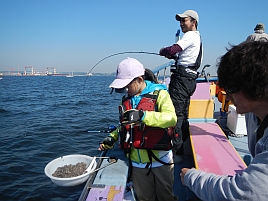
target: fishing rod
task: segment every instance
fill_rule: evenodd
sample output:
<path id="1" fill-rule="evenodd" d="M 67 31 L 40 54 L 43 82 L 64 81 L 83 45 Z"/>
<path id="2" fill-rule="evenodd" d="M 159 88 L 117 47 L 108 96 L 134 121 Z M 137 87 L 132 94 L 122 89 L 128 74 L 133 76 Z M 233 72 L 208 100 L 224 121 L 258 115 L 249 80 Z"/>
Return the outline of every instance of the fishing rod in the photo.
<path id="1" fill-rule="evenodd" d="M 117 129 L 117 127 L 113 125 L 112 125 L 110 126 L 109 126 L 107 130 L 98 130 L 100 131 L 96 130 L 89 130 L 86 132 L 91 133 L 110 133 Z"/>
<path id="2" fill-rule="evenodd" d="M 161 54 L 152 52 L 138 51 L 124 51 L 126 52 L 121 52 L 110 55 L 102 59 L 95 64 L 91 69 L 88 74 L 90 74 L 95 67 L 100 63 L 105 60 L 111 57 L 124 54 L 132 54 L 130 53 L 139 54 L 148 54 L 161 56 L 159 55 Z"/>
<path id="3" fill-rule="evenodd" d="M 86 78 L 84 82 L 83 93 L 84 94 L 85 89 L 85 85 L 90 73 L 91 73 L 94 68 L 100 63 L 105 60 L 111 57 L 124 54 L 144 54 L 155 55 L 160 56 L 160 54 L 158 53 L 142 51 L 127 51 L 123 52 L 115 53 L 105 57 L 99 61 L 92 67 L 88 73 Z M 112 125 L 113 126 L 109 126 L 107 130 L 89 130 L 86 132 L 91 133 L 110 133 L 115 130 L 116 130 L 117 127 Z"/>
<path id="4" fill-rule="evenodd" d="M 83 94 L 84 96 L 85 85 L 88 78 L 93 69 L 100 63 L 105 60 L 111 57 L 124 54 L 146 54 L 153 55 L 162 56 L 158 53 L 151 52 L 141 51 L 124 51 L 126 52 L 121 52 L 109 55 L 110 56 L 107 56 L 96 63 L 90 70 L 87 74 L 85 81 L 84 80 Z"/>

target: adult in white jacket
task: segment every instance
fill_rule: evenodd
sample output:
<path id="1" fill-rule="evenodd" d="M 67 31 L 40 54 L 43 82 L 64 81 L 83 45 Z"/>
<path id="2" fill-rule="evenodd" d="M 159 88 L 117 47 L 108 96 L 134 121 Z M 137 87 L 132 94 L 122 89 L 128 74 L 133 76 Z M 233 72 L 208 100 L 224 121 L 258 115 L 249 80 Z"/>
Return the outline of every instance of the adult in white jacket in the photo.
<path id="1" fill-rule="evenodd" d="M 181 181 L 187 186 L 201 199 L 206 201 L 213 200 L 253 200 L 264 201 L 268 200 L 268 127 L 267 129 L 268 121 L 268 42 L 255 41 L 253 42 L 245 42 L 231 48 L 221 59 L 218 65 L 218 76 L 219 86 L 225 89 L 228 97 L 236 107 L 237 112 L 241 114 L 246 113 L 246 120 L 248 139 L 248 147 L 253 159 L 251 163 L 241 174 L 237 174 L 233 176 L 221 176 L 192 169 L 183 168 L 181 172 Z"/>

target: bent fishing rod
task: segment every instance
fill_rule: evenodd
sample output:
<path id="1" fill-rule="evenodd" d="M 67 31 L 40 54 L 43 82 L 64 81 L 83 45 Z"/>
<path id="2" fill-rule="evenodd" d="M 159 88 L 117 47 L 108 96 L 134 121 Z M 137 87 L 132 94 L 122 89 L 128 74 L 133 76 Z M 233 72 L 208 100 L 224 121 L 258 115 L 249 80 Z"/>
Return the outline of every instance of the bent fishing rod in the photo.
<path id="1" fill-rule="evenodd" d="M 89 130 L 86 132 L 91 133 L 110 133 L 117 129 L 118 126 L 117 126 L 112 125 L 108 127 L 107 130 Z"/>
<path id="2" fill-rule="evenodd" d="M 142 51 L 126 51 L 124 52 L 115 53 L 105 57 L 99 61 L 92 67 L 88 73 L 87 77 L 84 83 L 83 93 L 84 95 L 85 85 L 85 84 L 89 76 L 89 75 L 95 67 L 103 61 L 114 56 L 126 54 L 147 54 L 151 55 L 162 56 L 158 53 Z M 89 130 L 86 132 L 91 133 L 109 133 L 113 131 L 118 127 L 116 126 L 110 125 L 112 126 L 109 126 L 107 130 Z"/>
<path id="3" fill-rule="evenodd" d="M 89 76 L 92 71 L 98 64 L 107 59 L 114 56 L 126 54 L 146 54 L 153 55 L 162 56 L 158 53 L 151 52 L 141 51 L 124 51 L 126 52 L 121 52 L 109 55 L 110 56 L 107 56 L 96 63 L 90 70 L 87 74 L 87 76 L 84 82 L 83 94 L 84 96 L 84 91 L 86 82 Z"/>
<path id="4" fill-rule="evenodd" d="M 160 55 L 159 53 L 148 52 L 142 51 L 124 51 L 126 52 L 121 52 L 110 55 L 102 59 L 95 64 L 91 69 L 88 74 L 92 72 L 92 71 L 98 64 L 107 59 L 114 56 L 125 54 L 148 54 L 161 56 Z"/>

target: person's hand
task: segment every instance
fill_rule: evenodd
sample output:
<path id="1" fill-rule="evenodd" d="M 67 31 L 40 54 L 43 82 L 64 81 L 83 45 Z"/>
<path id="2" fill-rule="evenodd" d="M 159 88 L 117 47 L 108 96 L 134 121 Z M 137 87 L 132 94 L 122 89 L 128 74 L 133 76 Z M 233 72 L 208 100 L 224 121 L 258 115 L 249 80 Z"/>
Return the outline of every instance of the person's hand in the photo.
<path id="1" fill-rule="evenodd" d="M 174 56 L 168 55 L 164 56 L 169 59 L 176 59 L 176 57 Z"/>
<path id="2" fill-rule="evenodd" d="M 140 122 L 144 114 L 145 113 L 141 110 L 140 110 L 130 109 L 132 110 L 128 110 L 124 112 L 123 116 L 123 120 L 122 124 L 130 124 Z"/>
<path id="3" fill-rule="evenodd" d="M 177 58 L 177 56 L 175 55 L 168 55 L 164 57 L 167 57 L 165 58 L 176 60 Z"/>
<path id="4" fill-rule="evenodd" d="M 161 48 L 159 51 L 159 55 L 162 56 L 166 56 L 163 54 L 163 50 L 166 48 Z"/>
<path id="5" fill-rule="evenodd" d="M 107 137 L 100 143 L 99 150 L 104 151 L 102 150 L 107 150 L 113 148 L 115 143 L 115 139 L 113 137 L 109 136 Z"/>
<path id="6" fill-rule="evenodd" d="M 180 175 L 182 184 L 185 185 L 184 181 L 184 177 L 188 170 L 191 170 L 188 168 L 182 168 L 181 171 Z"/>

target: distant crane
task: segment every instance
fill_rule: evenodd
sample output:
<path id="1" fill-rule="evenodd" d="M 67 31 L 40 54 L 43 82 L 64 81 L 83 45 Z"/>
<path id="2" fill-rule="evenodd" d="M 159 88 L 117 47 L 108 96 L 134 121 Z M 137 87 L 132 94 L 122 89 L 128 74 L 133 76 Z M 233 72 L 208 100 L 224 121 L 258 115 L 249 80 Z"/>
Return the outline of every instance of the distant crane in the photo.
<path id="1" fill-rule="evenodd" d="M 15 68 L 11 68 L 9 69 L 5 69 L 8 70 L 10 75 L 14 75 L 14 71 L 17 70 Z"/>
<path id="2" fill-rule="evenodd" d="M 29 74 L 32 75 L 34 74 L 34 70 L 33 66 L 25 66 L 24 69 L 24 73 L 25 77 L 27 74 L 28 76 L 27 69 L 30 69 L 31 73 Z"/>
<path id="3" fill-rule="evenodd" d="M 53 74 L 56 74 L 56 68 L 54 67 L 47 67 L 46 75 L 47 74 L 51 74 L 49 71 L 49 69 L 53 69 Z"/>

